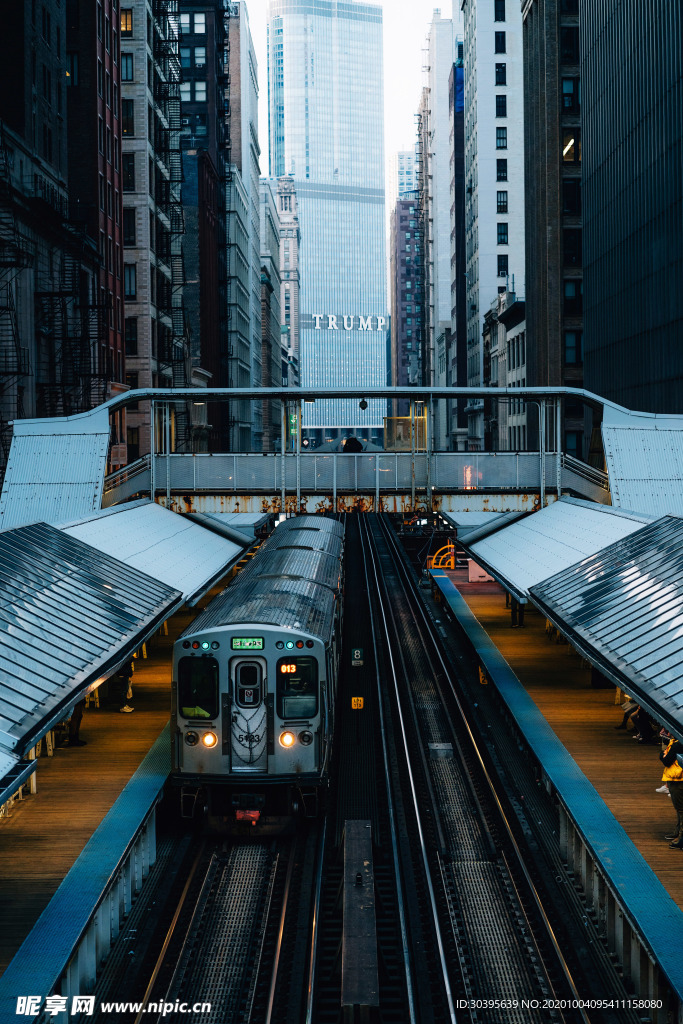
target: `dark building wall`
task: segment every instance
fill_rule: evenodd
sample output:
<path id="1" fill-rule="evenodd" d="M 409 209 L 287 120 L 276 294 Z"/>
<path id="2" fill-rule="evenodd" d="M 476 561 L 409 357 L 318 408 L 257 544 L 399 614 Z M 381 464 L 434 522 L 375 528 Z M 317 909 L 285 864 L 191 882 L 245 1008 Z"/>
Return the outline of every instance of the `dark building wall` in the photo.
<path id="1" fill-rule="evenodd" d="M 420 257 L 414 250 L 414 236 L 419 218 L 417 193 L 413 193 L 414 198 L 398 199 L 391 215 L 390 253 L 391 258 L 391 383 L 396 386 L 418 385 L 422 383 L 422 364 L 420 340 L 423 323 L 422 278 L 422 265 Z M 393 415 L 407 415 L 408 401 L 400 400 Z"/>
<path id="2" fill-rule="evenodd" d="M 583 316 L 582 309 L 582 224 L 579 0 L 528 0 L 523 10 L 525 150 L 526 315 L 526 383 L 531 386 L 583 386 L 582 345 Z M 583 407 L 566 403 L 564 413 L 565 448 L 575 454 L 582 455 L 580 439 L 583 431 Z"/>
<path id="3" fill-rule="evenodd" d="M 683 326 L 680 290 L 683 273 L 683 6 L 670 0 L 605 0 L 581 5 L 583 107 L 584 307 L 585 385 L 589 389 L 634 409 L 665 413 L 683 413 Z"/>
<path id="4" fill-rule="evenodd" d="M 101 384 L 101 399 L 109 396 L 108 384 L 125 381 L 123 333 L 124 314 L 122 270 L 123 235 L 122 224 L 120 81 L 121 63 L 118 6 L 111 0 L 88 4 L 69 0 L 66 6 L 67 18 L 66 47 L 67 53 L 68 179 L 72 211 L 96 243 L 100 256 L 98 307 L 99 337 L 96 368 Z"/>

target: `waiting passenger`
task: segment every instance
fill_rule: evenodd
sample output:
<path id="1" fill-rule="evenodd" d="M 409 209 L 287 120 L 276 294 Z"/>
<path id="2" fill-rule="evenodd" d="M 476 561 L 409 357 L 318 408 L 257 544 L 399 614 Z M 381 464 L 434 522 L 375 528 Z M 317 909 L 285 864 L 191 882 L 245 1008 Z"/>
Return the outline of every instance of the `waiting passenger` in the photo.
<path id="1" fill-rule="evenodd" d="M 87 741 L 80 739 L 79 732 L 85 706 L 85 698 L 76 703 L 72 711 L 69 726 L 69 733 L 68 746 L 75 747 L 80 747 L 86 745 Z"/>
<path id="2" fill-rule="evenodd" d="M 648 713 L 642 707 L 638 707 L 637 711 L 633 712 L 632 719 L 635 728 L 633 738 L 642 743 L 648 743 L 655 737 L 658 731 L 658 727 L 656 723 L 654 725 Z"/>
<path id="3" fill-rule="evenodd" d="M 111 691 L 119 706 L 120 713 L 132 713 L 135 709 L 127 703 L 132 697 L 132 684 L 133 666 L 132 662 L 127 662 L 120 668 L 119 668 L 111 680 L 112 685 Z"/>
<path id="4" fill-rule="evenodd" d="M 621 723 L 613 728 L 617 730 L 626 729 L 629 720 L 639 709 L 639 705 L 629 697 L 621 706 L 624 713 Z"/>
<path id="5" fill-rule="evenodd" d="M 670 847 L 683 850 L 683 768 L 678 761 L 677 756 L 683 754 L 683 747 L 676 738 L 672 737 L 664 750 L 660 754 L 660 759 L 664 767 L 662 781 L 667 784 L 674 808 L 677 813 L 677 821 L 675 831 L 665 837 L 670 840 Z"/>

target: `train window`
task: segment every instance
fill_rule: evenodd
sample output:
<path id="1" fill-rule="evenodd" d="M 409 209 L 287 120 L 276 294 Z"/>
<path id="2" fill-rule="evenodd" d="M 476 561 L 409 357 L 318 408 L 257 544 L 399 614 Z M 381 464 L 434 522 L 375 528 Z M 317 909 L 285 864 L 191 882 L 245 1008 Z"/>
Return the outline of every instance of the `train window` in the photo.
<path id="1" fill-rule="evenodd" d="M 240 662 L 237 666 L 235 674 L 236 686 L 236 702 L 239 707 L 245 708 L 256 707 L 260 704 L 262 699 L 261 690 L 262 672 L 261 665 L 257 662 Z"/>
<path id="2" fill-rule="evenodd" d="M 277 663 L 276 671 L 277 679 L 277 709 L 279 717 L 285 719 L 314 717 L 318 710 L 318 669 L 317 660 L 312 657 L 291 657 L 280 659 Z"/>
<path id="3" fill-rule="evenodd" d="M 193 718 L 210 719 L 218 716 L 218 662 L 213 658 L 182 657 L 178 664 L 178 705 L 180 713 L 184 718 Z"/>

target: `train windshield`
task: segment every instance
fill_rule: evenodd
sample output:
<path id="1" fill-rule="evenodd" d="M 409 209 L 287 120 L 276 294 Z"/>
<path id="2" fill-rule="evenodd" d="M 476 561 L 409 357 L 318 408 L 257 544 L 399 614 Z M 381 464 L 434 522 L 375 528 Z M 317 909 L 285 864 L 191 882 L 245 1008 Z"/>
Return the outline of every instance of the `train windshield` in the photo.
<path id="1" fill-rule="evenodd" d="M 312 657 L 291 657 L 278 660 L 277 666 L 277 690 L 278 716 L 283 719 L 302 718 L 311 718 L 318 714 L 318 669 L 317 660 Z"/>
<path id="2" fill-rule="evenodd" d="M 178 706 L 181 715 L 186 718 L 195 718 L 210 719 L 218 716 L 218 662 L 213 658 L 203 658 L 182 657 L 178 665 Z"/>

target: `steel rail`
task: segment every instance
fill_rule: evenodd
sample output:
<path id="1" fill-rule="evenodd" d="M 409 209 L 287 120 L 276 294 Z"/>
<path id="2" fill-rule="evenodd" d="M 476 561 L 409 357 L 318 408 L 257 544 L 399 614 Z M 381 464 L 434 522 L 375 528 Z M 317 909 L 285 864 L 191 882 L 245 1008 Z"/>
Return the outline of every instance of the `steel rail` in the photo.
<path id="1" fill-rule="evenodd" d="M 309 960 L 309 981 L 307 993 L 305 1023 L 314 1024 L 313 1017 L 313 1008 L 315 996 L 315 976 L 317 961 L 322 892 L 322 883 L 327 827 L 327 819 L 325 818 L 319 840 L 319 849 L 318 864 L 316 874 L 316 884 L 311 927 L 311 944 Z"/>
<path id="2" fill-rule="evenodd" d="M 288 904 L 295 859 L 295 851 L 296 843 L 292 841 L 290 848 L 284 891 L 281 904 L 280 919 L 275 954 L 273 960 L 271 979 L 265 1020 L 265 1024 L 271 1024 L 272 1019 L 279 968 L 280 958 L 283 943 L 286 915 Z"/>
<path id="3" fill-rule="evenodd" d="M 135 1019 L 134 1024 L 141 1024 L 143 1017 L 146 1013 L 153 989 L 164 961 L 179 918 L 185 904 L 186 899 L 197 869 L 206 847 L 206 842 L 204 839 L 201 843 L 194 861 L 189 872 L 177 906 L 148 983 L 142 1002 L 142 1006 Z"/>
<path id="4" fill-rule="evenodd" d="M 442 654 L 435 631 L 403 560 L 403 553 L 391 529 L 381 515 L 380 520 L 381 528 L 395 556 L 394 563 L 398 568 L 418 632 L 423 636 L 415 611 L 416 607 L 429 637 L 432 648 L 436 654 L 470 742 L 475 756 L 515 855 L 517 863 L 525 879 L 529 891 L 535 904 L 573 997 L 578 1002 L 577 1007 L 585 1024 L 590 1024 L 590 1019 L 581 1005 L 581 998 L 548 916 L 527 867 L 521 850 L 517 842 L 508 817 L 503 807 L 494 782 L 486 767 L 478 744 L 471 727 L 448 665 Z M 435 687 L 441 692 L 438 673 L 434 671 Z M 453 728 L 448 709 L 443 706 L 452 732 Z M 533 930 L 530 926 L 529 932 L 538 951 Z M 520 898 L 519 903 L 522 912 L 526 915 Z M 510 880 L 515 887 L 514 879 L 510 875 Z M 539 951 L 539 961 L 543 962 Z"/>
<path id="5" fill-rule="evenodd" d="M 420 852 L 429 898 L 446 998 L 451 1024 L 457 1024 L 454 1002 L 449 976 L 437 905 L 420 817 L 420 812 L 400 696 L 397 671 L 391 647 L 391 635 L 386 615 L 377 561 L 367 525 L 365 523 L 360 536 L 366 531 L 366 543 L 363 547 L 365 562 L 365 550 L 369 553 L 382 622 L 394 691 L 396 698 L 400 729 L 408 774 L 419 839 Z M 389 794 L 390 788 L 388 761 L 386 753 L 384 721 L 382 715 L 382 734 L 385 753 L 385 773 Z M 379 670 L 376 664 L 380 715 L 382 707 Z M 395 860 L 399 859 L 395 842 L 395 835 L 391 834 Z M 372 606 L 370 602 L 372 632 L 375 637 L 376 632 L 372 615 Z M 402 914 L 401 922 L 403 931 L 405 922 Z M 397 881 L 400 877 L 400 869 L 397 869 Z M 392 818 L 392 830 L 396 823 Z M 404 934 L 404 943 L 408 937 Z M 413 1004 L 410 1009 L 414 1012 Z"/>

